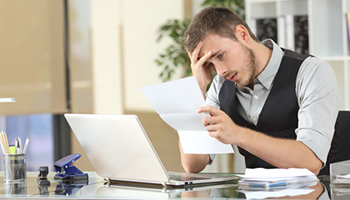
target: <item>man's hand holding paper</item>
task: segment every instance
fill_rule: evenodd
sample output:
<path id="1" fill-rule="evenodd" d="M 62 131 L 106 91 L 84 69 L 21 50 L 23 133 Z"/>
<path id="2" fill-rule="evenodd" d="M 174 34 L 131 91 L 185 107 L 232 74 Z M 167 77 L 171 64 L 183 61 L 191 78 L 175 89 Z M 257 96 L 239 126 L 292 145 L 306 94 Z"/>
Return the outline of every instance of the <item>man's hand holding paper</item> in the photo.
<path id="1" fill-rule="evenodd" d="M 203 106 L 198 109 L 197 112 L 202 113 L 209 113 L 211 117 L 205 117 L 203 122 L 206 129 L 209 133 L 210 136 L 215 138 L 221 142 L 225 144 L 230 144 L 234 143 L 235 139 L 234 138 L 238 134 L 231 134 L 235 132 L 239 133 L 239 131 L 234 131 L 241 127 L 239 127 L 235 124 L 228 115 L 227 115 L 222 111 L 212 106 Z"/>
<path id="2" fill-rule="evenodd" d="M 149 102 L 156 111 L 165 122 L 178 131 L 178 132 L 184 153 L 197 154 L 210 154 L 233 153 L 232 145 L 224 144 L 214 138 L 209 136 L 208 132 L 203 124 L 203 121 L 206 116 L 210 116 L 207 112 L 197 113 L 197 109 L 206 105 L 198 84 L 194 77 L 189 77 L 178 80 L 155 85 L 142 87 L 141 89 Z"/>

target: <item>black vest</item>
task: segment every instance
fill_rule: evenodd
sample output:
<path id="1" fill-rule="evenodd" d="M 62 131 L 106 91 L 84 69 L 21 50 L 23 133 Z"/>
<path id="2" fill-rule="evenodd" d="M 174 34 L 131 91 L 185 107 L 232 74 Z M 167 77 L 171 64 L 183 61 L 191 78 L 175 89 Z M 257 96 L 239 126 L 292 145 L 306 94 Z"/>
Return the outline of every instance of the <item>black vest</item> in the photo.
<path id="1" fill-rule="evenodd" d="M 273 86 L 259 116 L 258 122 L 256 126 L 253 124 L 247 121 L 239 114 L 238 109 L 239 102 L 236 95 L 236 88 L 234 82 L 226 80 L 223 84 L 219 94 L 219 100 L 221 105 L 221 109 L 237 124 L 266 134 L 274 137 L 296 139 L 295 129 L 298 127 L 298 112 L 299 108 L 295 91 L 296 78 L 301 64 L 308 55 L 302 55 L 289 50 L 284 50 L 285 54 L 282 60 L 278 71 L 275 77 Z M 258 167 L 271 168 L 275 167 L 241 148 L 239 148 L 240 153 L 245 156 L 246 168 L 256 168 Z"/>

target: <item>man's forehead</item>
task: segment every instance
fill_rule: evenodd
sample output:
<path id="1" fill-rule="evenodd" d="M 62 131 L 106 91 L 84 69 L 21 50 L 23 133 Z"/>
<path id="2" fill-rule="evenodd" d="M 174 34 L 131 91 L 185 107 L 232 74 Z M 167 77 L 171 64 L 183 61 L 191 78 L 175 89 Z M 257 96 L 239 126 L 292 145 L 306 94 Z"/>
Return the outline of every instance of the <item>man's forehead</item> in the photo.
<path id="1" fill-rule="evenodd" d="M 198 55 L 200 56 L 198 57 L 203 57 L 208 51 L 212 51 L 212 49 L 208 43 L 208 41 L 204 39 L 202 42 L 203 42 L 203 44 L 200 50 Z"/>
<path id="2" fill-rule="evenodd" d="M 208 60 L 216 56 L 220 51 L 220 50 L 216 51 L 211 51 L 211 55 L 208 59 Z M 203 54 L 199 54 L 199 58 L 203 57 L 205 54 L 206 53 L 210 52 L 209 51 L 205 51 Z"/>
<path id="3" fill-rule="evenodd" d="M 208 44 L 208 42 L 204 41 L 203 40 L 203 45 L 199 52 L 198 56 L 201 58 L 202 57 L 207 53 L 208 53 L 210 50 L 212 54 L 210 58 L 214 57 L 220 50 L 219 46 L 211 45 L 213 44 Z"/>
<path id="4" fill-rule="evenodd" d="M 225 38 L 220 36 L 216 34 L 209 34 L 202 40 L 203 44 L 203 45 L 199 53 L 200 58 L 201 57 L 206 53 L 209 51 L 212 51 L 213 53 L 219 51 L 219 48 L 222 48 L 217 44 L 219 43 L 223 40 L 225 40 Z"/>
<path id="5" fill-rule="evenodd" d="M 203 43 L 203 45 L 199 52 L 198 56 L 201 57 L 202 57 L 207 53 L 210 51 L 212 52 L 212 56 L 210 57 L 213 57 L 219 53 L 221 51 L 226 51 L 227 49 L 232 47 L 232 45 L 237 46 L 235 45 L 239 45 L 240 41 L 236 41 L 230 38 L 224 37 L 217 35 L 213 34 L 209 34 L 211 35 L 206 36 L 204 40 L 202 41 Z"/>

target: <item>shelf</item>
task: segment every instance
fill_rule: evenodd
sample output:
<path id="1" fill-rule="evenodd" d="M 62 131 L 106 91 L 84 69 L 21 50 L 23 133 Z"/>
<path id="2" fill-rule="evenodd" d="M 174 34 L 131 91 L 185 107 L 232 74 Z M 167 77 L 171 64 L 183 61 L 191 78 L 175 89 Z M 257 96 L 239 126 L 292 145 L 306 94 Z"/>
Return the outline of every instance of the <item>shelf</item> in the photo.
<path id="1" fill-rule="evenodd" d="M 320 58 L 327 61 L 350 61 L 350 56 L 327 56 L 323 57 L 318 57 Z"/>
<path id="2" fill-rule="evenodd" d="M 287 24 L 287 15 L 291 20 L 290 16 L 303 15 L 307 16 L 307 28 L 303 24 L 304 30 L 308 30 L 307 34 L 301 34 L 301 37 L 305 35 L 308 36 L 308 50 L 309 54 L 316 56 L 330 63 L 334 70 L 337 78 L 338 86 L 341 96 L 341 109 L 350 110 L 350 86 L 349 82 L 350 76 L 350 56 L 347 56 L 348 52 L 348 39 L 347 35 L 345 13 L 350 12 L 350 0 L 245 0 L 246 10 L 246 21 L 254 33 L 262 18 L 275 18 L 277 19 L 277 33 L 273 34 L 268 34 L 273 36 L 277 35 L 277 41 L 280 45 L 293 50 L 295 43 L 290 35 L 296 32 L 293 31 L 294 26 L 282 24 Z M 285 21 L 281 20 L 280 24 L 278 21 L 285 16 Z M 292 44 L 290 48 L 287 44 Z M 263 25 L 271 24 L 270 22 Z M 285 35 L 287 33 L 289 37 Z M 281 33 L 283 37 L 280 37 Z M 276 30 L 275 28 L 271 30 Z"/>

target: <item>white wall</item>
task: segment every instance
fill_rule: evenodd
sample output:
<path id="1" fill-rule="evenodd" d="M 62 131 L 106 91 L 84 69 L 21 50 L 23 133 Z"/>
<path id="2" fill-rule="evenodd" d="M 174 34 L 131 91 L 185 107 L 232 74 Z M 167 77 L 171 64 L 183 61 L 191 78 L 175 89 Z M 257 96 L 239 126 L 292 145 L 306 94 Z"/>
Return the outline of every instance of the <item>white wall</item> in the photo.
<path id="1" fill-rule="evenodd" d="M 123 109 L 128 110 L 153 111 L 153 109 L 147 101 L 140 89 L 141 86 L 156 84 L 163 82 L 159 77 L 161 69 L 155 62 L 159 55 L 170 43 L 170 39 L 165 38 L 159 43 L 156 42 L 158 35 L 157 30 L 169 19 L 182 19 L 184 15 L 183 1 L 175 0 L 102 0 L 91 0 L 91 55 L 92 59 L 94 100 L 94 113 L 114 114 L 123 113 Z M 176 79 L 181 78 L 181 69 L 173 78 Z"/>
<path id="2" fill-rule="evenodd" d="M 122 90 L 123 92 L 122 73 L 122 51 L 121 30 L 120 28 L 123 23 L 122 18 L 122 0 L 91 0 L 91 42 L 92 68 L 94 113 L 101 114 L 123 114 L 123 97 Z"/>
<path id="3" fill-rule="evenodd" d="M 169 19 L 182 19 L 184 15 L 183 2 L 182 0 L 146 0 L 125 0 L 123 3 L 123 23 L 124 45 L 124 57 L 125 61 L 124 66 L 124 75 L 125 87 L 124 96 L 125 104 L 124 108 L 128 110 L 140 110 L 153 111 L 153 109 L 147 101 L 140 89 L 141 86 L 156 84 L 163 81 L 159 78 L 159 74 L 162 69 L 156 65 L 155 60 L 158 56 L 169 44 L 170 40 L 165 38 L 160 43 L 156 43 L 159 27 L 165 23 Z M 181 78 L 178 74 L 174 79 Z"/>

